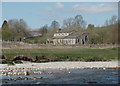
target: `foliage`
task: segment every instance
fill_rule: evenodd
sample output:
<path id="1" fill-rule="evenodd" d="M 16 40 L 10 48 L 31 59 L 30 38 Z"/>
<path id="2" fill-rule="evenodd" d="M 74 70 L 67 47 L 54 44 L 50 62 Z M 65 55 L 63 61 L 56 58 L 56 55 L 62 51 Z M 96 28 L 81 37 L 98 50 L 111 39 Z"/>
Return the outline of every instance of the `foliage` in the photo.
<path id="1" fill-rule="evenodd" d="M 35 62 L 40 63 L 50 62 L 47 60 L 38 60 Z"/>
<path id="2" fill-rule="evenodd" d="M 15 65 L 12 61 L 4 60 L 2 60 L 2 64 L 14 65 Z"/>
<path id="3" fill-rule="evenodd" d="M 117 23 L 112 25 L 101 27 L 94 27 L 96 28 L 89 30 L 91 29 L 87 30 L 90 34 L 89 39 L 89 43 L 92 44 L 98 44 L 107 43 L 108 44 L 112 43 L 113 44 L 118 43 L 118 24 Z"/>
<path id="4" fill-rule="evenodd" d="M 18 64 L 24 63 L 22 61 L 18 60 L 14 62 Z"/>
<path id="5" fill-rule="evenodd" d="M 8 28 L 8 24 L 6 20 L 5 19 L 2 25 L 2 30 L 5 30 L 3 29 Z"/>
<path id="6" fill-rule="evenodd" d="M 48 26 L 46 25 L 40 28 L 40 32 L 42 35 L 43 37 L 47 32 Z"/>
<path id="7" fill-rule="evenodd" d="M 21 41 L 25 38 L 24 37 L 30 36 L 30 35 L 27 31 L 27 29 L 26 31 L 27 26 L 26 22 L 22 19 L 19 20 L 15 19 L 14 20 L 12 19 L 8 21 L 8 27 L 9 29 L 12 33 L 12 39 L 10 40 L 17 41 Z"/>
<path id="8" fill-rule="evenodd" d="M 113 15 L 109 20 L 108 18 L 105 22 L 105 25 L 100 27 L 96 27 L 92 24 L 88 24 L 88 26 L 86 29 L 86 23 L 82 16 L 83 15 L 77 15 L 73 18 L 71 18 L 71 17 L 64 20 L 63 19 L 63 24 L 61 29 L 66 31 L 72 29 L 70 30 L 75 30 L 79 33 L 87 32 L 91 35 L 88 36 L 88 41 L 89 39 L 88 43 L 91 44 L 101 44 L 106 43 L 111 44 L 111 43 L 113 44 L 118 43 L 118 39 L 119 37 L 118 33 L 120 30 L 118 27 L 120 24 L 118 21 L 117 16 Z M 14 20 L 12 19 L 8 21 L 8 24 L 6 20 L 3 22 L 2 29 L 3 29 L 2 32 L 2 36 L 3 40 L 9 41 L 7 40 L 18 41 L 23 41 L 24 36 L 25 37 L 27 37 L 31 36 L 29 32 L 27 30 L 27 26 L 26 22 L 22 19 L 18 20 L 14 19 Z M 53 37 L 54 33 L 59 30 L 60 25 L 58 21 L 54 20 L 54 22 L 53 20 L 50 26 L 44 25 L 44 26 L 40 28 L 39 33 L 43 35 L 41 36 L 33 38 L 35 39 L 30 40 L 26 40 L 26 42 L 31 43 L 45 43 L 47 38 L 49 38 Z"/>
<path id="9" fill-rule="evenodd" d="M 94 29 L 94 25 L 92 24 L 88 24 L 88 28 L 86 29 Z"/>
<path id="10" fill-rule="evenodd" d="M 11 31 L 6 27 L 6 28 L 2 30 L 2 40 L 3 40 L 7 41 L 11 39 L 12 35 Z"/>

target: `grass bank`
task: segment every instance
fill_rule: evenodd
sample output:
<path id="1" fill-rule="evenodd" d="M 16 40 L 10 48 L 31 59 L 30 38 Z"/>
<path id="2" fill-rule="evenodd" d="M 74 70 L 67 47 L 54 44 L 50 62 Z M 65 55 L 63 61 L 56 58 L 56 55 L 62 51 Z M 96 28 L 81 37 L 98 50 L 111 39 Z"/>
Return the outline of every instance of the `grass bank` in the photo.
<path id="1" fill-rule="evenodd" d="M 2 51 L 3 55 L 5 55 L 8 59 L 12 59 L 14 57 L 18 55 L 23 55 L 33 58 L 34 60 L 36 56 L 45 56 L 50 59 L 60 61 L 66 61 L 66 57 L 70 57 L 68 59 L 68 61 L 81 61 L 79 60 L 84 61 L 104 61 L 108 60 L 117 59 L 118 55 L 118 48 L 114 48 L 100 49 L 99 48 L 97 49 L 87 48 L 74 47 L 70 48 L 52 48 L 36 49 L 38 48 L 34 49 L 3 49 Z"/>

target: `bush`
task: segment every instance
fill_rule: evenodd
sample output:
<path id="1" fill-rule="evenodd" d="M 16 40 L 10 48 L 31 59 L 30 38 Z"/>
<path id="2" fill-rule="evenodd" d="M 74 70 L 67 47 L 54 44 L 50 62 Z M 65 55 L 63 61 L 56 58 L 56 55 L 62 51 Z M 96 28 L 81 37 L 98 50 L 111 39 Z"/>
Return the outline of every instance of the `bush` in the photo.
<path id="1" fill-rule="evenodd" d="M 4 60 L 2 60 L 2 64 L 14 65 L 15 65 L 12 61 Z"/>
<path id="2" fill-rule="evenodd" d="M 103 56 L 92 56 L 94 57 L 89 57 L 81 58 L 81 60 L 83 60 L 87 62 L 96 61 L 105 61 L 110 60 L 102 57 Z"/>
<path id="3" fill-rule="evenodd" d="M 50 62 L 48 60 L 37 60 L 36 63 L 41 63 Z"/>
<path id="4" fill-rule="evenodd" d="M 14 62 L 18 64 L 24 63 L 22 61 L 18 60 Z"/>

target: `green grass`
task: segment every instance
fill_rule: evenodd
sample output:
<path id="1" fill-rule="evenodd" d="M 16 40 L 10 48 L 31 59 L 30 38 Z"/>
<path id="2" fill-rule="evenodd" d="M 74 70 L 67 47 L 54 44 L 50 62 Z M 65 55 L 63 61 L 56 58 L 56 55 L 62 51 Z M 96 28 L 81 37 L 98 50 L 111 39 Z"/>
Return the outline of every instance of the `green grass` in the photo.
<path id="1" fill-rule="evenodd" d="M 68 56 L 69 57 L 69 61 L 77 60 L 90 61 L 104 61 L 108 60 L 115 59 L 118 57 L 118 48 L 114 48 L 100 49 L 84 48 L 76 47 L 72 47 L 74 48 L 53 48 L 37 49 L 39 48 L 35 49 L 3 49 L 2 51 L 3 55 L 5 55 L 8 59 L 12 59 L 14 56 L 19 55 L 24 55 L 32 58 L 35 59 L 35 56 L 43 56 L 41 55 L 47 56 L 45 57 L 55 60 L 64 61 L 67 59 L 64 57 Z"/>
<path id="2" fill-rule="evenodd" d="M 14 65 L 15 65 L 12 61 L 4 60 L 2 60 L 2 64 Z"/>

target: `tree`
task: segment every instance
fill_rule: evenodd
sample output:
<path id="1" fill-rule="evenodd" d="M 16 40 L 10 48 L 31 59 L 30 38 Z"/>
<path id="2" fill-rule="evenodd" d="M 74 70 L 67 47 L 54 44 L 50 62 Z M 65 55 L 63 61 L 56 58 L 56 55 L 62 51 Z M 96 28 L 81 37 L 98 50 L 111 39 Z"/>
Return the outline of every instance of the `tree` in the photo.
<path id="1" fill-rule="evenodd" d="M 15 19 L 14 20 L 12 19 L 8 21 L 8 24 L 9 28 L 12 32 L 12 40 L 17 41 L 22 41 L 24 37 L 28 37 L 30 35 L 27 30 L 26 31 L 27 26 L 26 22 L 22 19 L 19 20 Z"/>
<path id="2" fill-rule="evenodd" d="M 48 26 L 46 25 L 40 28 L 40 32 L 42 35 L 43 37 L 47 32 Z"/>
<path id="3" fill-rule="evenodd" d="M 105 22 L 105 26 L 109 26 L 110 25 L 115 24 L 119 21 L 118 20 L 116 15 L 113 15 L 111 18 L 106 20 Z"/>
<path id="4" fill-rule="evenodd" d="M 94 27 L 94 25 L 90 24 L 88 24 L 88 29 L 93 29 Z"/>
<path id="5" fill-rule="evenodd" d="M 11 40 L 12 33 L 11 32 L 8 28 L 5 28 L 2 32 L 2 40 L 6 41 Z"/>
<path id="6" fill-rule="evenodd" d="M 54 20 L 53 22 L 52 20 L 51 27 L 53 29 L 58 29 L 60 26 L 59 22 L 58 22 Z"/>
<path id="7" fill-rule="evenodd" d="M 109 21 L 110 23 L 110 25 L 115 24 L 117 21 L 117 16 L 113 15 Z"/>
<path id="8" fill-rule="evenodd" d="M 109 21 L 108 18 L 105 22 L 105 26 L 108 26 L 109 25 Z"/>
<path id="9" fill-rule="evenodd" d="M 2 25 L 2 30 L 5 30 L 3 29 L 8 28 L 8 24 L 6 20 L 5 19 Z"/>
<path id="10" fill-rule="evenodd" d="M 76 17 L 75 15 L 75 19 L 74 26 L 77 26 L 81 28 L 85 28 L 86 24 L 86 22 L 84 21 L 82 16 L 81 15 L 77 15 Z"/>
<path id="11" fill-rule="evenodd" d="M 69 19 L 65 19 L 63 22 L 63 28 L 70 28 L 68 27 L 73 26 L 75 20 L 73 19 L 75 18 L 67 18 Z"/>
<path id="12" fill-rule="evenodd" d="M 1 28 L 2 32 L 2 40 L 9 41 L 7 40 L 11 40 L 11 35 L 12 35 L 10 30 L 9 30 L 7 21 L 5 20 L 2 25 L 2 30 Z"/>

